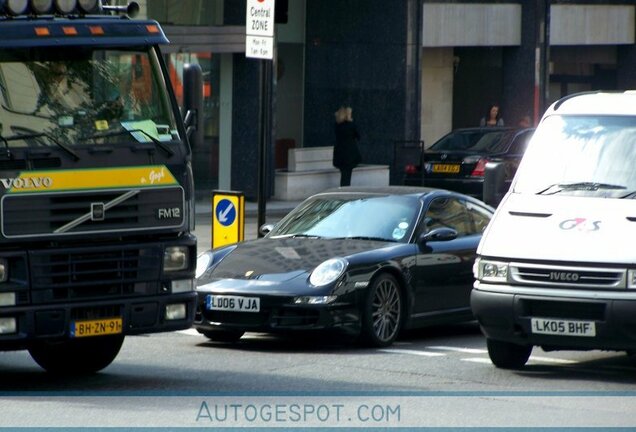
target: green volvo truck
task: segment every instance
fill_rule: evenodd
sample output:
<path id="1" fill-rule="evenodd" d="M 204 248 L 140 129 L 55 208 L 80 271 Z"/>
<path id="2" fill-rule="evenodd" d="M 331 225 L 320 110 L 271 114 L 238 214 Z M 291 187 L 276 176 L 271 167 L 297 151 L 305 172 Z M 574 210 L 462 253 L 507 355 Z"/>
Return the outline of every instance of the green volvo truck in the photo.
<path id="1" fill-rule="evenodd" d="M 191 327 L 195 306 L 194 279 L 197 241 L 190 231 L 194 228 L 194 196 L 190 145 L 196 141 L 200 104 L 200 75 L 193 67 L 186 85 L 192 96 L 181 114 L 159 46 L 169 42 L 156 21 L 133 19 L 138 5 L 116 6 L 97 0 L 4 0 L 0 2 L 0 351 L 27 349 L 39 366 L 54 373 L 90 373 L 103 369 L 115 359 L 126 335 L 172 331 Z"/>

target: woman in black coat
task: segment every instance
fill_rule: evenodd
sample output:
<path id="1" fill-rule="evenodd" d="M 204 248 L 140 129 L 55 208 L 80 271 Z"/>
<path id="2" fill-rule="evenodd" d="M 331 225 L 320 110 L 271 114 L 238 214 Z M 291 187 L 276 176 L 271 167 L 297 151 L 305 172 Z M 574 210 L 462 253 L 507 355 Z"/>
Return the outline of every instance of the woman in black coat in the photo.
<path id="1" fill-rule="evenodd" d="M 352 118 L 352 109 L 349 107 L 342 107 L 335 113 L 336 121 L 335 128 L 336 142 L 334 147 L 333 160 L 333 165 L 340 170 L 341 175 L 340 186 L 350 186 L 351 180 L 352 170 L 362 161 L 357 142 L 361 138 Z"/>

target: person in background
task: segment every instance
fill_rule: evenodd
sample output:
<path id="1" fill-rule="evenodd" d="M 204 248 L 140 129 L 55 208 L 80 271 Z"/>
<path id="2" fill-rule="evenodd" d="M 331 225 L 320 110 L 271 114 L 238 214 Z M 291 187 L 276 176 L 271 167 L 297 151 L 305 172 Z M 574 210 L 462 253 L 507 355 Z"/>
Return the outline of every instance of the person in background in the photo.
<path id="1" fill-rule="evenodd" d="M 522 128 L 529 128 L 532 126 L 531 119 L 530 115 L 529 115 L 525 114 L 527 115 L 522 116 L 518 123 L 518 126 Z"/>
<path id="2" fill-rule="evenodd" d="M 501 116 L 501 112 L 499 104 L 493 103 L 489 107 L 485 116 L 481 118 L 480 122 L 480 126 L 485 127 L 489 127 L 504 126 L 504 121 Z"/>
<path id="3" fill-rule="evenodd" d="M 361 157 L 358 146 L 360 136 L 357 128 L 353 121 L 351 107 L 341 106 L 335 113 L 335 131 L 336 141 L 333 154 L 333 165 L 340 170 L 341 175 L 340 186 L 349 186 L 351 183 L 352 170 L 361 162 Z"/>

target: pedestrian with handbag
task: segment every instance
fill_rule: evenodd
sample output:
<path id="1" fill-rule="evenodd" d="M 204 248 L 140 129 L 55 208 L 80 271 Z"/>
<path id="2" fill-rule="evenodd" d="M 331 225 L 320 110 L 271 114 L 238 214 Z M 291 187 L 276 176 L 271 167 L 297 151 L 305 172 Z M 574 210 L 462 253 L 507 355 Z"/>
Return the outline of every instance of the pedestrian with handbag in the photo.
<path id="1" fill-rule="evenodd" d="M 349 186 L 351 183 L 352 170 L 361 162 L 361 157 L 358 146 L 360 136 L 352 117 L 352 108 L 347 106 L 341 106 L 335 113 L 335 131 L 336 141 L 333 154 L 333 165 L 340 170 L 341 175 L 340 186 Z"/>

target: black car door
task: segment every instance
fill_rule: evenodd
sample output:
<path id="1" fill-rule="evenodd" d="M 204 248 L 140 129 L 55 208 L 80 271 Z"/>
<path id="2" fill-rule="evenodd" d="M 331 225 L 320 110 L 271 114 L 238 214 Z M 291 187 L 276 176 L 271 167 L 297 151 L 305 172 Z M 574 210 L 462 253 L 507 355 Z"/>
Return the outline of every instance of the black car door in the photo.
<path id="1" fill-rule="evenodd" d="M 491 212 L 486 208 L 456 197 L 438 197 L 431 201 L 418 228 L 418 236 L 437 228 L 448 227 L 457 231 L 457 239 L 442 241 L 431 241 L 420 245 L 414 272 L 415 299 L 414 314 L 419 315 L 465 308 L 469 308 L 469 298 L 473 283 L 472 267 L 476 256 L 476 249 L 484 229 L 491 217 Z"/>

